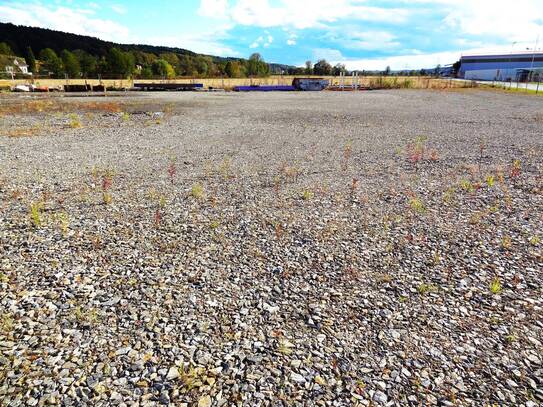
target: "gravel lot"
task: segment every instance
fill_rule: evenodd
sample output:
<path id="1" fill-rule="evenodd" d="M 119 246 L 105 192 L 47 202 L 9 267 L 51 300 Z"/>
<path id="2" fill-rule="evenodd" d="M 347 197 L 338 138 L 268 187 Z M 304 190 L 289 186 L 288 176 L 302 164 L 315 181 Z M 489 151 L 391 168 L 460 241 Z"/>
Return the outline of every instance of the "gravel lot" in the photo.
<path id="1" fill-rule="evenodd" d="M 129 97 L 58 97 L 30 102 L 28 97 L 0 95 L 0 273 L 0 405 L 131 406 L 175 405 L 220 406 L 344 406 L 348 405 L 543 406 L 543 104 L 539 97 L 467 90 L 441 92 L 406 90 L 345 93 L 198 94 L 194 93 L 133 94 Z"/>

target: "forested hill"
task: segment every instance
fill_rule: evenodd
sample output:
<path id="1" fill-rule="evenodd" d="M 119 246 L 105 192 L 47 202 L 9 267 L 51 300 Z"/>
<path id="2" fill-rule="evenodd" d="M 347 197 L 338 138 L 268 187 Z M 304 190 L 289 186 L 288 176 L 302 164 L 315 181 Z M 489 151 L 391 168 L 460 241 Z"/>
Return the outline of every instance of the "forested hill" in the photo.
<path id="1" fill-rule="evenodd" d="M 29 45 L 37 56 L 44 49 L 48 48 L 52 49 L 59 54 L 63 49 L 72 50 L 79 49 L 97 57 L 105 56 L 110 49 L 114 47 L 126 51 L 139 51 L 156 54 L 167 53 L 173 53 L 194 56 L 198 54 L 185 49 L 157 46 L 133 44 L 118 44 L 93 37 L 80 35 L 36 27 L 19 26 L 9 23 L 0 23 L 0 42 L 6 42 L 17 55 L 24 56 L 25 50 Z M 226 58 L 214 57 L 218 60 Z"/>
<path id="2" fill-rule="evenodd" d="M 266 64 L 257 53 L 248 59 L 233 58 L 203 55 L 181 48 L 134 44 L 118 44 L 92 37 L 34 27 L 19 26 L 9 23 L 0 23 L 0 45 L 15 55 L 26 58 L 30 66 L 35 65 L 28 60 L 38 59 L 42 62 L 37 65 L 37 73 L 63 77 L 66 73 L 70 76 L 118 75 L 146 77 L 158 76 L 162 77 L 185 76 L 227 76 L 231 77 L 264 76 L 270 73 L 290 73 L 297 68 L 280 64 Z"/>

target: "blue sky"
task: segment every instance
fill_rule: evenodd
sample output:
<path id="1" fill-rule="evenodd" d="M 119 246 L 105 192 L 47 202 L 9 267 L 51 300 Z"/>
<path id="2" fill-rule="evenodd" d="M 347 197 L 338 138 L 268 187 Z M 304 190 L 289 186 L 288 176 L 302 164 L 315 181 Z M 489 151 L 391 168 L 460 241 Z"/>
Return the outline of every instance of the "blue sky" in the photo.
<path id="1" fill-rule="evenodd" d="M 543 48 L 543 0 L 516 0 L 514 7 L 501 7 L 499 2 L 488 0 L 401 0 L 394 1 L 350 0 L 187 0 L 177 1 L 155 0 L 118 0 L 112 1 L 61 0 L 51 1 L 19 0 L 0 0 L 0 21 L 48 28 L 88 35 L 118 42 L 176 46 L 214 55 L 247 57 L 253 52 L 260 52 L 267 61 L 301 65 L 306 61 L 324 58 L 333 63 L 343 62 L 351 69 L 383 69 L 388 65 L 395 69 L 413 69 L 455 62 L 462 53 L 521 50 L 535 47 L 536 37 L 540 35 L 539 48 Z"/>

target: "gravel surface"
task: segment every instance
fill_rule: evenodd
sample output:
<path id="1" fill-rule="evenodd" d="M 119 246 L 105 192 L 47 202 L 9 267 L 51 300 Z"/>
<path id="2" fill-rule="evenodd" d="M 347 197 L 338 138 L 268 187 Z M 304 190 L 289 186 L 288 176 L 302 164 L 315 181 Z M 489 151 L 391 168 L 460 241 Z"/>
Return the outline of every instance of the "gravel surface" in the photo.
<path id="1" fill-rule="evenodd" d="M 538 406 L 543 405 L 543 177 L 543 104 L 539 98 L 474 90 L 441 92 L 403 90 L 350 93 L 197 94 L 191 93 L 134 94 L 130 97 L 37 99 L 0 95 L 0 273 L 0 405 L 129 406 L 238 406 L 345 405 Z"/>

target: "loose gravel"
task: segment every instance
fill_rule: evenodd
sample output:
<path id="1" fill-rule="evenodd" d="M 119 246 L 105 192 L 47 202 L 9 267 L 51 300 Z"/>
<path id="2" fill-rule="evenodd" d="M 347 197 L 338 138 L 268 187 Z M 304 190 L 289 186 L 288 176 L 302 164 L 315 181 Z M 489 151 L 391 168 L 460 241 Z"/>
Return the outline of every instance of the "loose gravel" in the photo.
<path id="1" fill-rule="evenodd" d="M 154 93 L 104 98 L 54 98 L 58 108 L 25 109 L 26 98 L 0 95 L 0 105 L 24 107 L 0 118 L 0 404 L 8 406 L 62 405 L 67 406 L 313 406 L 401 406 L 412 405 L 469 406 L 496 405 L 533 407 L 543 405 L 543 195 L 543 107 L 540 98 L 473 90 L 441 91 L 400 91 L 245 94 Z M 105 102 L 119 104 L 116 109 L 95 107 Z M 85 103 L 96 103 L 90 112 Z"/>

